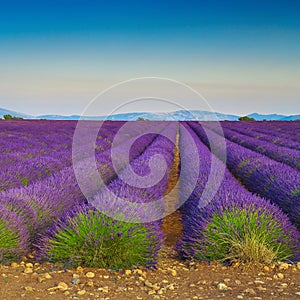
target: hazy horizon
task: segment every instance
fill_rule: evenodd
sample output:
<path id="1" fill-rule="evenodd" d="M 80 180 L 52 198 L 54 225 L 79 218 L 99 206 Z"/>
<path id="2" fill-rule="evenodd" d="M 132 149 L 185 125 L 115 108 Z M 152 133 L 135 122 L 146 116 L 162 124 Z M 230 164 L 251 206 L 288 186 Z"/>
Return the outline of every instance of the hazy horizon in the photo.
<path id="1" fill-rule="evenodd" d="M 252 113 L 294 115 L 300 113 L 300 19 L 298 15 L 300 10 L 300 2 L 292 1 L 245 1 L 231 0 L 227 1 L 215 0 L 204 3 L 200 1 L 142 1 L 128 3 L 121 1 L 110 3 L 99 1 L 73 1 L 63 0 L 58 3 L 47 1 L 30 1 L 2 2 L 0 14 L 0 107 L 33 115 L 53 114 L 66 115 L 80 114 L 91 100 L 101 91 L 124 80 L 141 77 L 160 77 L 174 79 L 190 86 L 204 96 L 213 110 L 225 114 L 246 115 Z M 120 104 L 120 99 L 103 99 L 99 108 L 102 114 L 107 114 Z M 204 109 L 196 100 L 187 98 L 179 103 L 188 109 Z M 130 109 L 148 111 L 152 109 L 161 112 L 172 109 L 162 103 L 154 107 L 145 104 L 145 110 L 138 106 Z M 176 100 L 176 93 L 169 93 Z"/>
<path id="2" fill-rule="evenodd" d="M 17 113 L 24 114 L 29 116 L 36 117 L 49 115 L 66 116 L 64 117 L 73 116 L 78 116 L 82 115 L 80 113 L 76 114 L 77 113 L 65 114 L 56 113 L 50 114 L 52 113 L 32 114 L 27 112 L 19 111 L 11 109 L 8 109 L 4 107 L 0 107 L 0 109 L 3 109 L 16 112 Z M 249 113 L 243 114 L 226 113 L 218 111 L 215 111 L 215 113 L 220 113 L 226 115 L 244 116 L 254 114 L 256 113 L 260 115 L 271 115 L 276 114 L 286 116 L 300 115 L 300 113 L 289 114 L 275 113 L 261 113 L 254 111 Z M 112 115 L 138 113 L 173 113 L 178 111 L 180 110 L 160 111 L 144 111 L 138 110 L 136 111 L 131 111 L 117 112 L 112 114 Z M 111 114 L 107 114 L 103 113 L 105 114 L 96 114 L 84 115 L 87 116 L 93 117 L 100 116 L 106 116 Z"/>

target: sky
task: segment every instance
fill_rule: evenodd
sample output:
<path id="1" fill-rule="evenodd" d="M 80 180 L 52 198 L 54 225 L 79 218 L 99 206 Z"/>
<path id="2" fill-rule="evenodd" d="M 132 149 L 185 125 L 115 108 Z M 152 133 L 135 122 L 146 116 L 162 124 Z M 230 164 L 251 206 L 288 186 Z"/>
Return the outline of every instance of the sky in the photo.
<path id="1" fill-rule="evenodd" d="M 177 110 L 172 106 L 158 101 L 155 105 L 141 102 L 126 107 L 120 91 L 114 93 L 116 98 L 110 97 L 95 100 L 95 96 L 102 91 L 123 81 L 143 77 L 157 77 L 168 78 L 189 86 L 201 94 L 205 98 L 211 109 L 219 112 L 243 115 L 254 112 L 265 113 L 300 114 L 300 1 L 295 0 L 269 1 L 241 1 L 237 0 L 185 1 L 142 0 L 134 1 L 68 1 L 64 0 L 42 1 L 15 1 L 1 1 L 0 14 L 0 107 L 35 115 L 44 114 L 81 114 L 92 99 L 99 102 L 95 114 L 106 114 L 122 106 L 118 112 L 135 111 L 160 111 Z M 189 109 L 203 109 L 205 105 L 195 98 L 177 99 L 176 89 L 169 89 L 169 95 L 179 106 Z M 146 93 L 146 87 L 144 97 L 152 96 Z"/>

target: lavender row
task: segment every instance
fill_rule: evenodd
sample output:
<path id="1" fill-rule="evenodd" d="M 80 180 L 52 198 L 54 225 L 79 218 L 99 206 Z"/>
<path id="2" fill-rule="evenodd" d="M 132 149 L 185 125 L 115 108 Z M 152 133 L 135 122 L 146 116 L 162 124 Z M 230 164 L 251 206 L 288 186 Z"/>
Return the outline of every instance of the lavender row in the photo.
<path id="1" fill-rule="evenodd" d="M 251 128 L 263 131 L 265 130 L 267 131 L 271 131 L 275 132 L 279 134 L 286 134 L 291 136 L 296 133 L 299 139 L 300 130 L 299 127 L 299 121 L 292 121 L 294 122 L 288 121 L 272 121 L 270 122 L 252 122 L 252 124 L 248 124 Z M 260 123 L 264 125 L 262 127 Z"/>
<path id="2" fill-rule="evenodd" d="M 151 124 L 143 123 L 137 126 L 132 122 L 127 122 L 128 125 L 125 131 L 118 134 L 117 146 L 113 143 L 112 148 L 100 153 L 97 149 L 94 153 L 93 148 L 88 150 L 87 144 L 82 148 L 80 147 L 73 151 L 73 166 L 78 180 L 81 186 L 89 200 L 98 192 L 99 188 L 104 186 L 116 178 L 119 172 L 128 165 L 128 163 L 141 154 L 155 139 L 158 133 L 159 133 L 168 125 L 163 122 L 151 122 Z M 82 134 L 87 136 L 91 130 L 87 127 L 82 129 L 79 136 L 80 138 Z M 91 174 L 86 174 L 88 169 Z M 128 153 L 123 152 L 127 149 Z M 96 161 L 94 158 L 95 155 Z"/>
<path id="3" fill-rule="evenodd" d="M 299 143 L 300 141 L 300 132 L 299 128 L 300 128 L 299 124 L 300 122 L 298 121 L 290 122 L 292 121 L 273 121 L 269 122 L 237 122 L 236 126 L 241 126 L 247 130 L 261 133 L 278 137 L 278 138 L 282 138 L 294 141 Z"/>
<path id="4" fill-rule="evenodd" d="M 168 185 L 169 172 L 173 165 L 174 153 L 174 147 L 178 123 L 170 123 L 154 140 L 145 150 L 142 154 L 135 159 L 118 174 L 118 177 L 109 184 L 106 189 L 102 189 L 93 199 L 92 203 L 102 211 L 104 206 L 112 213 L 122 210 L 123 203 L 125 209 L 123 217 L 127 220 L 133 218 L 132 221 L 139 222 L 145 222 L 149 220 L 161 220 L 165 210 L 165 205 L 163 197 Z M 125 211 L 128 207 L 129 211 Z M 157 157 L 159 154 L 159 160 Z M 158 160 L 152 160 L 153 158 Z"/>
<path id="5" fill-rule="evenodd" d="M 22 163 L 33 158 L 52 156 L 63 151 L 71 153 L 72 142 L 76 126 L 76 122 L 70 121 L 67 122 L 63 121 L 56 122 L 40 121 L 6 121 L 4 122 L 0 122 L 0 146 L 1 168 L 8 168 L 12 165 L 18 163 Z M 104 138 L 114 134 L 124 122 L 106 123 L 101 129 L 101 136 Z"/>
<path id="6" fill-rule="evenodd" d="M 48 134 L 46 137 L 41 134 L 45 134 L 46 130 L 38 133 L 33 130 L 29 133 L 37 140 L 41 141 L 45 140 L 48 142 L 41 146 L 40 144 L 33 146 L 34 148 L 30 150 L 30 157 L 33 156 L 30 160 L 25 152 L 19 153 L 14 153 L 13 156 L 9 157 L 5 155 L 6 160 L 2 163 L 2 167 L 0 173 L 0 191 L 4 190 L 28 185 L 51 175 L 66 167 L 72 166 L 72 156 L 71 147 L 64 147 L 63 145 L 62 139 L 68 139 L 71 141 L 73 134 L 73 127 L 68 128 L 69 132 L 57 133 L 54 134 L 53 130 L 57 128 L 54 125 L 54 128 L 48 128 Z M 124 122 L 116 122 L 116 124 L 104 124 L 106 128 L 102 127 L 96 142 L 96 151 L 98 155 L 103 151 L 111 147 L 114 136 L 117 131 Z M 53 141 L 52 147 L 47 144 L 51 143 L 51 139 L 49 139 L 49 135 L 53 138 L 55 138 L 55 142 Z M 33 122 L 28 130 L 34 128 L 38 123 Z M 17 157 L 19 159 L 11 161 L 11 157 Z M 19 139 L 16 131 L 14 138 Z M 44 151 L 45 147 L 51 150 Z M 63 150 L 58 151 L 61 147 Z M 8 145 L 6 148 L 10 149 Z"/>
<path id="7" fill-rule="evenodd" d="M 281 252 L 278 258 L 299 259 L 300 255 L 300 236 L 298 230 L 291 223 L 288 218 L 279 208 L 268 201 L 247 191 L 231 174 L 222 161 L 216 158 L 203 143 L 187 123 L 181 123 L 179 146 L 182 161 L 186 167 L 180 171 L 184 173 L 180 185 L 181 190 L 180 194 L 181 202 L 186 198 L 185 191 L 192 181 L 197 181 L 190 196 L 181 209 L 181 213 L 183 225 L 183 235 L 176 247 L 183 258 L 206 260 L 232 260 L 240 258 L 238 251 L 234 252 L 234 241 L 243 245 L 249 236 L 258 232 L 265 232 L 268 237 L 267 246 L 276 252 L 279 248 Z M 195 172 L 195 154 L 191 149 L 188 134 L 194 139 L 201 163 L 199 172 Z M 212 176 L 216 185 L 219 180 L 219 175 L 225 173 L 215 191 L 209 184 L 209 177 Z M 261 257 L 261 262 L 265 262 L 266 257 Z M 252 258 L 244 255 L 245 259 Z M 210 192 L 204 196 L 209 188 Z M 268 229 L 264 228 L 268 223 Z M 279 257 L 284 253 L 285 257 Z M 193 126 L 198 131 L 197 126 Z"/>
<path id="8" fill-rule="evenodd" d="M 284 164 L 275 161 L 263 155 L 232 142 L 226 139 L 226 148 L 227 158 L 226 162 L 227 166 L 234 176 L 240 180 L 246 187 L 250 191 L 270 200 L 281 208 L 290 218 L 297 227 L 300 227 L 300 175 L 298 171 Z M 204 143 L 206 146 L 210 147 L 210 142 L 208 139 L 206 134 L 201 125 L 195 122 L 190 122 L 189 124 Z M 205 130 L 210 133 L 210 140 L 213 140 L 213 144 L 220 145 L 224 142 L 224 138 L 208 129 Z M 215 153 L 219 158 L 222 154 L 222 151 L 216 147 Z"/>
<path id="9" fill-rule="evenodd" d="M 151 267 L 155 266 L 157 259 L 157 253 L 161 246 L 162 242 L 162 233 L 159 227 L 154 224 L 147 224 L 124 222 L 110 217 L 88 205 L 75 206 L 53 225 L 41 238 L 36 246 L 37 251 L 35 257 L 39 261 L 58 262 L 66 268 L 75 268 L 79 266 L 90 267 L 104 268 L 116 270 L 134 268 L 141 266 Z"/>
<path id="10" fill-rule="evenodd" d="M 293 141 L 293 140 L 281 137 L 272 130 L 269 130 L 265 133 L 258 132 L 254 130 L 251 130 L 247 129 L 248 125 L 243 122 L 236 123 L 234 122 L 222 122 L 222 127 L 225 128 L 230 129 L 239 133 L 252 137 L 256 139 L 265 141 L 280 146 L 297 150 L 300 150 L 300 142 Z M 260 124 L 261 126 L 264 124 Z M 275 123 L 274 126 L 275 128 Z"/>
<path id="11" fill-rule="evenodd" d="M 249 149 L 267 156 L 272 159 L 290 166 L 295 169 L 300 170 L 300 151 L 279 146 L 270 143 L 265 141 L 261 140 L 233 131 L 227 128 L 223 128 L 223 133 L 225 138 L 233 142 L 245 147 Z"/>
<path id="12" fill-rule="evenodd" d="M 21 160 L 20 162 L 12 164 L 12 163 L 1 169 L 0 174 L 0 190 L 6 190 L 10 188 L 24 187 L 37 181 L 52 175 L 53 174 L 66 167 L 70 167 L 72 163 L 72 155 L 71 150 L 63 150 L 59 152 L 53 152 L 46 156 L 41 155 L 41 153 L 35 157 L 27 160 Z M 103 140 L 102 150 L 108 149 L 110 147 L 109 143 L 105 140 Z"/>
<path id="13" fill-rule="evenodd" d="M 71 149 L 72 137 L 76 123 L 74 122 L 67 123 L 63 122 L 54 122 L 54 123 L 38 121 L 17 122 L 13 121 L 6 121 L 4 122 L 0 122 L 0 145 L 1 153 L 10 153 L 14 152 L 26 154 L 29 159 L 35 156 L 39 153 L 44 156 L 49 154 L 53 151 L 60 151 L 64 149 Z"/>

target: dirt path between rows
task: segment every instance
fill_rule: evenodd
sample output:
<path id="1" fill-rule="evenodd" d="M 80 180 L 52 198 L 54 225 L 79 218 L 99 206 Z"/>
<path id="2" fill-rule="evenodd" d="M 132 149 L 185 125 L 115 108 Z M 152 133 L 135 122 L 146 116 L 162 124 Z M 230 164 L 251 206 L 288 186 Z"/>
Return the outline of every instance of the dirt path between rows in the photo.
<path id="1" fill-rule="evenodd" d="M 176 143 L 174 151 L 174 163 L 169 176 L 168 190 L 165 196 L 165 200 L 167 211 L 174 211 L 173 213 L 165 217 L 163 221 L 162 227 L 163 231 L 166 235 L 164 243 L 164 246 L 174 248 L 178 238 L 182 232 L 182 227 L 180 214 L 178 210 L 174 210 L 179 201 L 178 196 L 178 186 L 176 186 L 178 182 L 178 172 L 180 159 L 179 152 L 178 143 L 179 139 L 179 135 L 177 133 L 176 139 Z"/>

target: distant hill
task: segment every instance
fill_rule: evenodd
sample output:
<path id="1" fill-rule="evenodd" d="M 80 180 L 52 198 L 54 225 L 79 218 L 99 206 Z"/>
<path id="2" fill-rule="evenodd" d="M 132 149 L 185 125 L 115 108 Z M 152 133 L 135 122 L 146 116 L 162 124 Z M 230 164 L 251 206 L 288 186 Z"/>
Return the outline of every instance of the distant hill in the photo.
<path id="1" fill-rule="evenodd" d="M 150 120 L 171 120 L 175 121 L 186 120 L 196 120 L 205 121 L 218 120 L 223 121 L 221 120 L 237 121 L 240 116 L 229 114 L 218 113 L 218 112 L 215 113 L 207 111 L 194 110 L 188 111 L 182 110 L 166 113 L 138 112 L 117 114 L 108 116 L 96 116 L 84 117 L 84 119 L 89 120 L 136 120 L 139 118 Z M 44 115 L 36 116 L 28 115 L 21 113 L 5 109 L 0 108 L 0 118 L 3 118 L 3 115 L 8 114 L 26 119 L 37 119 L 60 120 L 79 120 L 81 116 L 77 115 L 72 115 L 68 116 L 60 115 Z M 284 120 L 289 121 L 296 120 L 300 120 L 300 115 L 293 115 L 289 116 L 274 114 L 269 114 L 265 115 L 263 114 L 253 113 L 248 115 L 256 120 L 260 121 L 265 120 Z"/>
<path id="2" fill-rule="evenodd" d="M 283 115 L 273 114 L 269 114 L 263 115 L 265 114 L 251 113 L 253 114 L 249 114 L 248 117 L 251 117 L 258 121 L 269 120 L 281 120 L 287 117 L 288 116 Z"/>
<path id="3" fill-rule="evenodd" d="M 32 117 L 35 119 L 39 119 L 56 120 L 79 120 L 80 118 L 80 116 L 76 115 L 65 116 L 63 115 L 39 115 L 41 116 Z"/>
<path id="4" fill-rule="evenodd" d="M 195 110 L 187 111 L 181 110 L 177 111 L 168 113 L 153 113 L 145 112 L 129 113 L 112 115 L 107 117 L 107 119 L 112 120 L 135 120 L 139 118 L 150 120 L 167 120 L 171 121 L 188 120 L 216 120 L 216 116 L 218 120 L 238 120 L 239 116 L 208 112 L 209 111 L 201 111 Z"/>
<path id="5" fill-rule="evenodd" d="M 287 116 L 280 120 L 290 121 L 293 121 L 300 120 L 300 115 L 290 115 L 292 116 Z"/>
<path id="6" fill-rule="evenodd" d="M 151 120 L 172 120 L 176 121 L 181 120 L 216 120 L 216 116 L 218 120 L 238 120 L 239 116 L 227 114 L 215 113 L 210 112 L 206 111 L 200 111 L 196 110 L 188 111 L 181 110 L 176 112 L 164 113 L 140 112 L 128 113 L 116 114 L 108 116 L 92 116 L 84 117 L 84 119 L 91 120 L 136 120 L 140 118 Z M 60 115 L 47 115 L 33 116 L 20 113 L 0 108 L 0 117 L 6 114 L 10 114 L 13 116 L 22 117 L 28 119 L 37 119 L 60 120 L 79 120 L 81 116 L 77 115 L 72 115 L 68 116 Z"/>

